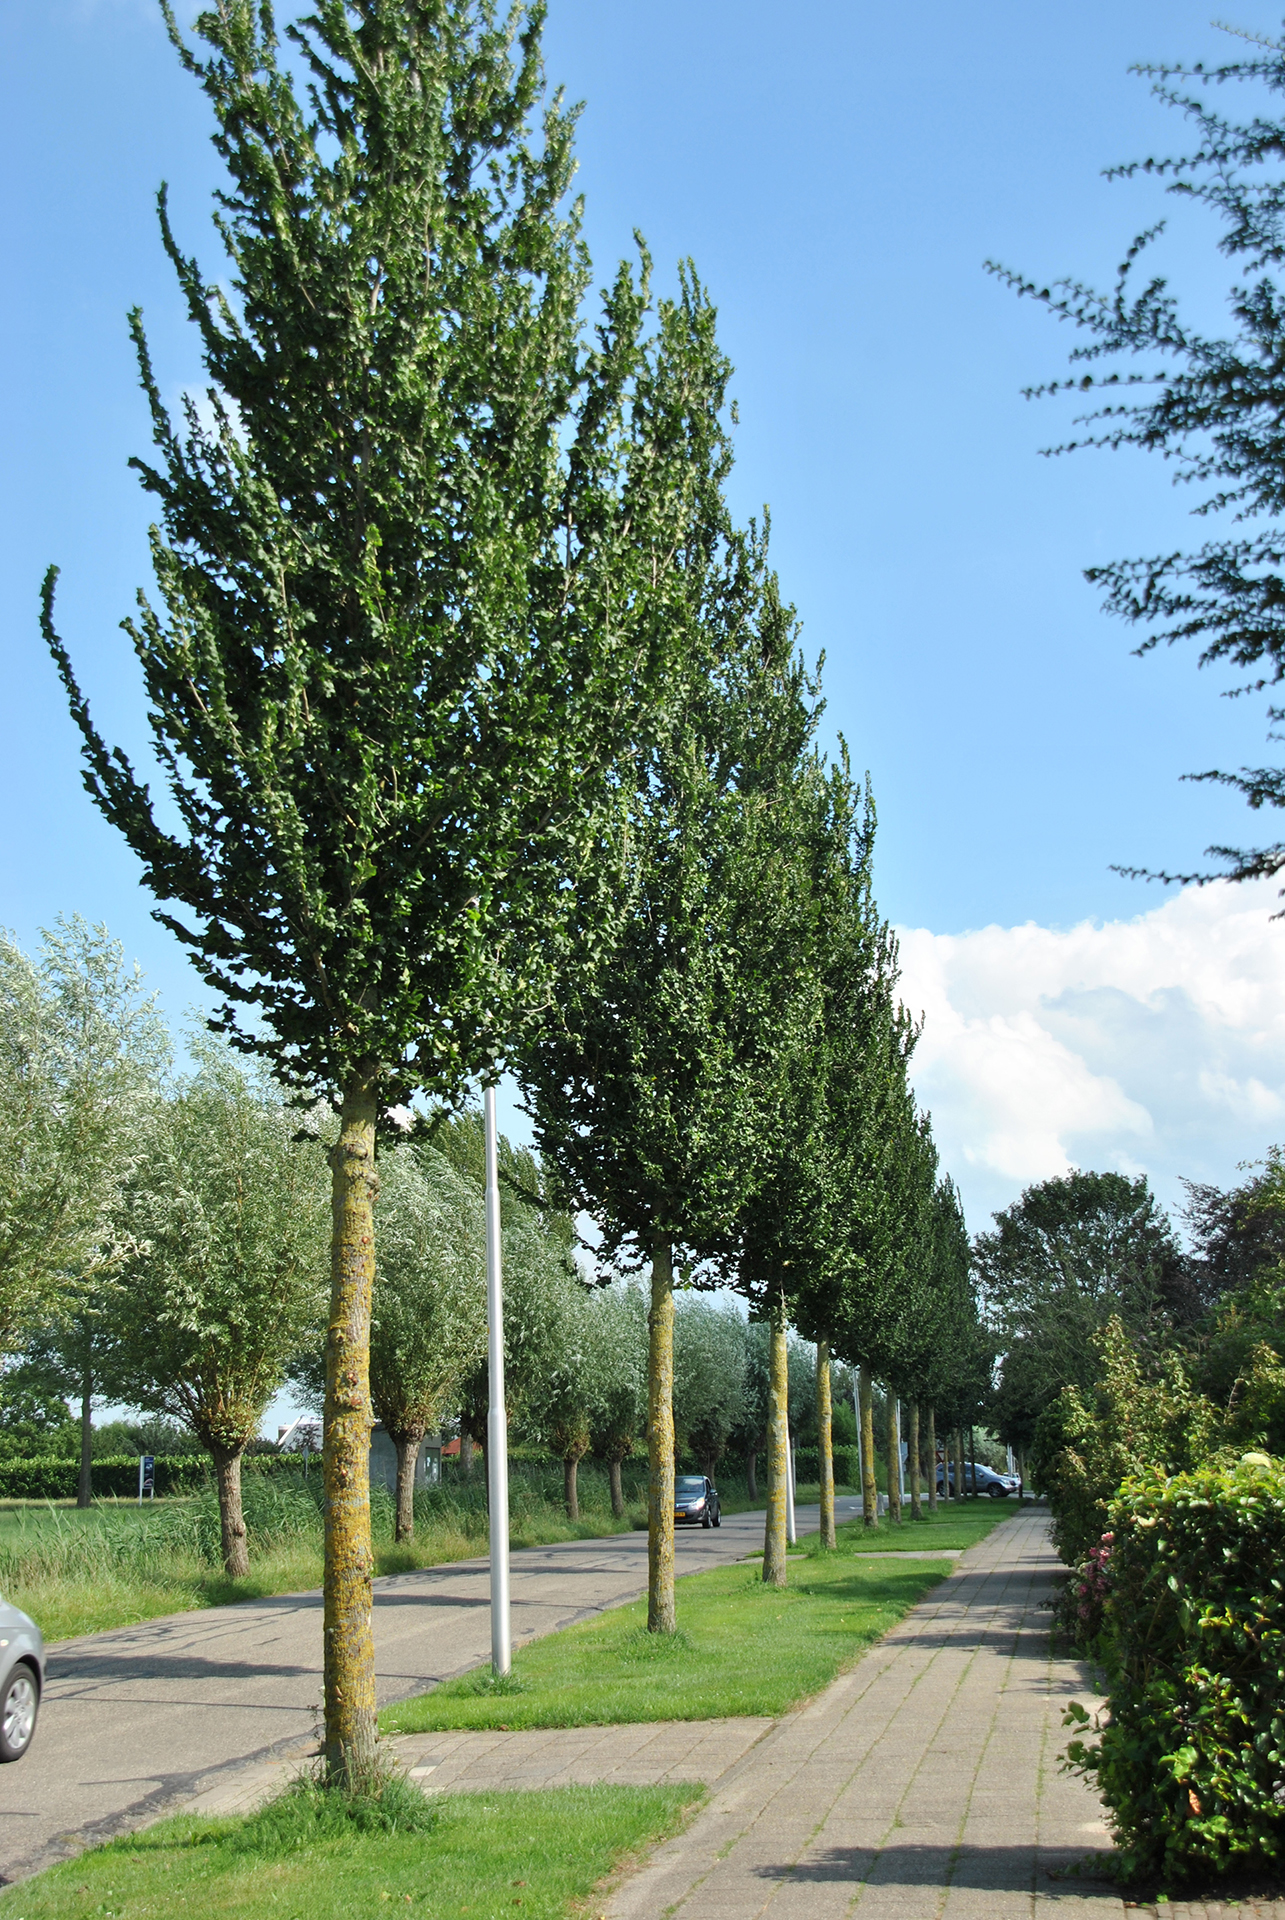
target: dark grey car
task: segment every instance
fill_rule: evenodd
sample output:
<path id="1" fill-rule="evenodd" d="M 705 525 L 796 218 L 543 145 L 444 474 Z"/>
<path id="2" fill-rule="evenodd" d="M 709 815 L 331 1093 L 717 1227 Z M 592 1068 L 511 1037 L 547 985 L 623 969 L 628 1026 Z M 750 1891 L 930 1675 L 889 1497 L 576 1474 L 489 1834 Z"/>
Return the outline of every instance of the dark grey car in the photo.
<path id="1" fill-rule="evenodd" d="M 707 1527 L 721 1527 L 721 1513 L 718 1493 L 712 1482 L 707 1477 L 699 1475 L 677 1475 L 675 1481 L 675 1524 L 700 1524 Z"/>
<path id="2" fill-rule="evenodd" d="M 0 1763 L 20 1760 L 29 1748 L 35 1730 L 44 1678 L 44 1645 L 40 1630 L 28 1616 L 13 1605 L 0 1601 Z"/>

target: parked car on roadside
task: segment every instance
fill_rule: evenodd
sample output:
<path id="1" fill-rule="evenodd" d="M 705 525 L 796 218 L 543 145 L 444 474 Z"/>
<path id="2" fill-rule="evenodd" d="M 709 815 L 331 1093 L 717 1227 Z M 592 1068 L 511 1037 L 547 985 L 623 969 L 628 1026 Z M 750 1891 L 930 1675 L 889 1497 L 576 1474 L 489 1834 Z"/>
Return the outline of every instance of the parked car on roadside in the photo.
<path id="1" fill-rule="evenodd" d="M 35 1730 L 44 1678 L 44 1645 L 40 1630 L 28 1616 L 13 1605 L 0 1601 L 0 1763 L 20 1760 L 30 1746 Z"/>
<path id="2" fill-rule="evenodd" d="M 1021 1483 L 1019 1476 L 998 1474 L 983 1463 L 965 1462 L 964 1487 L 967 1494 L 985 1494 L 992 1498 L 1001 1498 L 1020 1493 Z M 937 1470 L 937 1489 L 940 1496 L 944 1491 L 947 1477 L 952 1494 L 955 1486 L 954 1462 L 950 1462 L 948 1476 L 939 1462 Z"/>
<path id="3" fill-rule="evenodd" d="M 700 1524 L 707 1527 L 721 1527 L 721 1513 L 718 1493 L 712 1482 L 707 1477 L 699 1475 L 677 1475 L 675 1481 L 674 1515 L 676 1524 Z"/>

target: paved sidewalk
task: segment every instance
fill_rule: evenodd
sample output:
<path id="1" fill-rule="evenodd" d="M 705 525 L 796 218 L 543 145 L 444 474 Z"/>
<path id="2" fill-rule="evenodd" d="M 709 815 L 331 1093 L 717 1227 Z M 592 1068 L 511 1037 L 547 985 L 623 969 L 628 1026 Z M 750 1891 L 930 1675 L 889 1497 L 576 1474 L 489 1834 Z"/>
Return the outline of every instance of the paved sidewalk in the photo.
<path id="1" fill-rule="evenodd" d="M 321 1595 L 314 1591 L 181 1614 L 53 1645 L 37 1737 L 20 1766 L 0 1767 L 0 1885 L 22 1878 L 60 1858 L 178 1810 L 229 1811 L 253 1804 L 297 1766 L 314 1743 L 322 1688 Z M 418 1692 L 489 1658 L 488 1563 L 474 1559 L 376 1580 L 374 1622 L 380 1704 Z M 633 1598 L 646 1589 L 646 1533 L 632 1533 L 516 1551 L 512 1557 L 513 1634 L 517 1644 Z M 762 1510 L 726 1516 L 721 1530 L 681 1529 L 676 1544 L 677 1571 L 682 1575 L 735 1561 L 762 1543 Z M 800 1532 L 815 1530 L 819 1518 L 815 1507 L 799 1509 Z M 859 1510 L 859 1500 L 839 1500 L 841 1518 Z"/>
<path id="2" fill-rule="evenodd" d="M 617 1891 L 606 1910 L 612 1920 L 841 1920 L 1030 1920 L 1055 1913 L 1063 1920 L 1123 1920 L 1120 1895 L 1097 1882 L 1052 1880 L 1049 1873 L 1108 1843 L 1099 1803 L 1084 1784 L 1058 1771 L 1063 1704 L 1086 1691 L 1081 1668 L 1050 1656 L 1048 1600 L 1059 1564 L 1048 1543 L 1043 1514 L 1017 1516 L 964 1556 L 957 1570 L 856 1665 L 808 1706 L 783 1718 L 723 1775 L 695 1823 Z"/>

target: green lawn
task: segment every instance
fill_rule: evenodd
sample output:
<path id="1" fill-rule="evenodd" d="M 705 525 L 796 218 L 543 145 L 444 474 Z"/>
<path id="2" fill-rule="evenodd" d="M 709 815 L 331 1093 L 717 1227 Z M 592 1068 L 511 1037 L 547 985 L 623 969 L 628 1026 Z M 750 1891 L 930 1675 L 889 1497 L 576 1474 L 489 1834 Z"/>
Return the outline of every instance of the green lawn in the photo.
<path id="1" fill-rule="evenodd" d="M 644 1600 L 535 1641 L 515 1655 L 512 1683 L 494 1685 L 486 1668 L 384 1710 L 380 1725 L 391 1733 L 467 1727 L 551 1727 L 743 1715 L 775 1715 L 823 1687 L 949 1571 L 949 1562 L 860 1562 L 855 1555 L 835 1555 L 791 1564 L 785 1590 L 764 1586 L 758 1573 L 740 1564 L 681 1579 L 678 1589 L 679 1634 L 668 1638 L 647 1633 Z"/>
<path id="2" fill-rule="evenodd" d="M 318 1818 L 289 1796 L 248 1819 L 172 1819 L 82 1855 L 0 1893 L 1 1920 L 63 1920 L 63 1916 L 107 1915 L 156 1920 L 366 1920 L 403 1911 L 435 1920 L 559 1920 L 601 1912 L 593 1890 L 637 1851 L 677 1829 L 704 1789 L 681 1785 L 650 1788 L 598 1786 L 445 1797 L 434 1803 L 435 1818 L 429 1832 L 363 1831 L 349 1822 Z"/>
<path id="3" fill-rule="evenodd" d="M 967 1501 L 961 1506 L 942 1504 L 934 1514 L 925 1509 L 921 1521 L 911 1521 L 908 1505 L 900 1528 L 882 1517 L 877 1528 L 866 1530 L 860 1519 L 844 1523 L 837 1530 L 837 1547 L 844 1552 L 934 1551 L 970 1547 L 986 1536 L 997 1524 L 1014 1517 L 1021 1510 L 1016 1500 L 993 1501 L 988 1498 Z M 814 1535 L 801 1538 L 799 1546 L 809 1554 L 822 1553 Z"/>

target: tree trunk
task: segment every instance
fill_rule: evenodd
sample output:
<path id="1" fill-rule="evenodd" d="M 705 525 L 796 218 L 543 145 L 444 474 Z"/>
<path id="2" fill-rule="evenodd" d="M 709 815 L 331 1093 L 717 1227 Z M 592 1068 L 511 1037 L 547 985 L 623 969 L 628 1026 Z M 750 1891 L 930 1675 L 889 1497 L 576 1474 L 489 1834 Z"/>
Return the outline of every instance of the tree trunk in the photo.
<path id="1" fill-rule="evenodd" d="M 220 1518 L 222 1551 L 224 1570 L 231 1578 L 243 1578 L 249 1574 L 249 1562 L 246 1527 L 242 1505 L 241 1466 L 243 1446 L 234 1449 L 223 1446 L 212 1446 L 210 1450 L 214 1463 Z"/>
<path id="2" fill-rule="evenodd" d="M 928 1503 L 930 1512 L 936 1512 L 938 1503 L 937 1484 L 937 1448 L 935 1422 L 935 1407 L 930 1403 L 927 1413 L 927 1451 L 930 1465 L 929 1470 L 929 1490 Z"/>
<path id="3" fill-rule="evenodd" d="M 908 1447 L 908 1466 L 910 1474 L 910 1500 L 912 1521 L 922 1520 L 919 1404 L 916 1398 L 908 1402 L 909 1414 Z"/>
<path id="4" fill-rule="evenodd" d="M 370 1527 L 369 1454 L 372 1423 L 369 1388 L 369 1337 L 374 1265 L 376 1074 L 372 1066 L 356 1072 L 344 1088 L 339 1139 L 332 1151 L 332 1284 L 327 1338 L 324 1467 L 325 1494 L 324 1667 L 324 1765 L 329 1781 L 353 1789 L 372 1780 L 376 1764 L 375 1673 L 372 1622 L 373 1552 Z"/>
<path id="5" fill-rule="evenodd" d="M 956 1469 L 956 1499 L 962 1503 L 967 1499 L 967 1479 L 964 1452 L 963 1428 L 958 1426 L 955 1430 Z"/>
<path id="6" fill-rule="evenodd" d="M 426 1427 L 415 1430 L 388 1431 L 395 1447 L 397 1457 L 395 1539 L 399 1543 L 410 1540 L 414 1531 L 414 1510 L 413 1503 L 415 1471 Z"/>
<path id="7" fill-rule="evenodd" d="M 788 1419 L 788 1356 L 784 1296 L 778 1296 L 770 1308 L 769 1385 L 767 1435 L 767 1497 L 763 1570 L 763 1582 L 779 1586 L 786 1584 L 786 1531 Z"/>
<path id="8" fill-rule="evenodd" d="M 615 1517 L 623 1517 L 625 1508 L 622 1485 L 622 1459 L 613 1455 L 608 1462 L 609 1487 L 612 1512 Z"/>
<path id="9" fill-rule="evenodd" d="M 898 1400 L 894 1391 L 889 1386 L 886 1390 L 886 1438 L 889 1516 L 892 1524 L 898 1526 L 902 1524 L 900 1441 Z"/>
<path id="10" fill-rule="evenodd" d="M 649 1516 L 648 1529 L 648 1631 L 670 1633 L 676 1629 L 674 1582 L 674 1436 L 672 1403 L 674 1311 L 672 1283 L 672 1245 L 667 1236 L 659 1236 L 653 1241 L 648 1366 Z"/>
<path id="11" fill-rule="evenodd" d="M 579 1455 L 571 1455 L 564 1458 L 564 1497 L 567 1515 L 572 1521 L 578 1521 L 580 1517 L 578 1501 L 578 1473 Z"/>
<path id="12" fill-rule="evenodd" d="M 746 1455 L 746 1475 L 748 1496 L 751 1500 L 757 1502 L 758 1492 L 756 1468 L 756 1460 L 757 1448 L 752 1444 L 748 1449 Z"/>
<path id="13" fill-rule="evenodd" d="M 873 1391 L 868 1369 L 862 1365 L 858 1378 L 858 1395 L 861 1421 L 863 1524 L 865 1528 L 874 1529 L 878 1524 L 877 1485 L 875 1461 L 873 1409 Z"/>
<path id="14" fill-rule="evenodd" d="M 466 1430 L 462 1428 L 460 1438 L 460 1466 L 463 1479 L 471 1481 L 473 1472 L 474 1442 L 471 1434 Z"/>
<path id="15" fill-rule="evenodd" d="M 820 1500 L 820 1539 L 823 1547 L 833 1550 L 836 1546 L 832 1438 L 832 1408 L 830 1351 L 828 1341 L 823 1339 L 817 1342 L 817 1405 Z"/>
<path id="16" fill-rule="evenodd" d="M 77 1495 L 77 1508 L 88 1509 L 92 1502 L 92 1402 L 93 1382 L 91 1369 L 86 1365 L 82 1373 L 80 1436 L 80 1458 Z"/>
<path id="17" fill-rule="evenodd" d="M 975 1460 L 976 1450 L 974 1429 L 970 1423 L 967 1432 L 968 1458 L 973 1464 L 973 1473 L 972 1490 L 974 1498 L 980 1498 L 980 1491 L 976 1483 Z"/>

